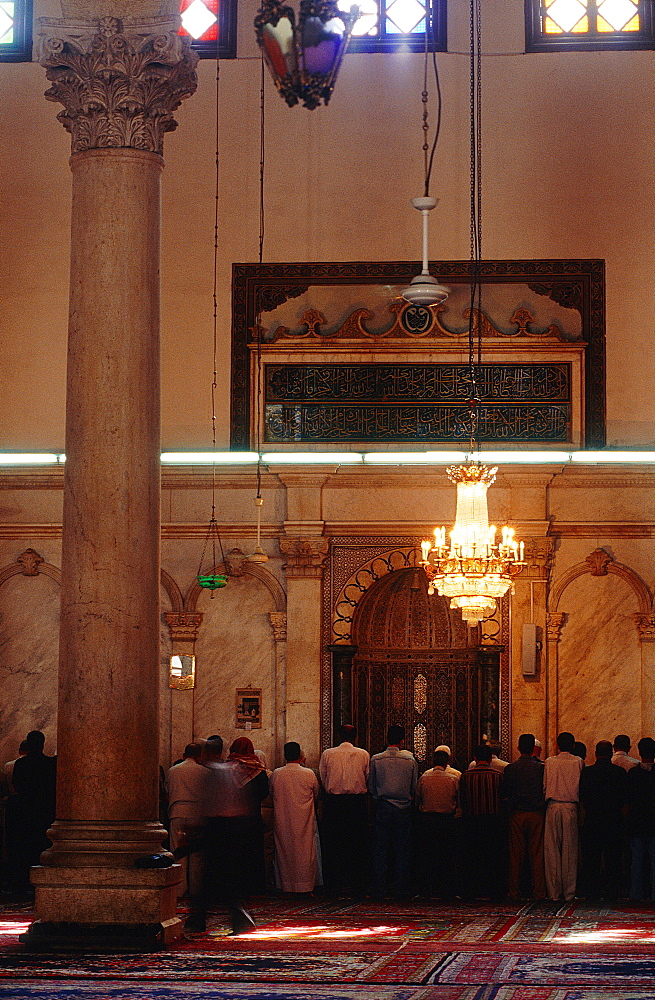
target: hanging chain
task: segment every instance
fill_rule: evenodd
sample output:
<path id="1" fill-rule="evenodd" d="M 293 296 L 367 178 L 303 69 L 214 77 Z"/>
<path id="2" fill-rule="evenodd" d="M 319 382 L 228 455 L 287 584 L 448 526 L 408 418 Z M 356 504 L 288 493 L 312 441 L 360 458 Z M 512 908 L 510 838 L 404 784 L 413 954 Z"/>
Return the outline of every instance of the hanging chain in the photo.
<path id="1" fill-rule="evenodd" d="M 469 309 L 468 340 L 469 355 L 468 359 L 471 396 L 469 401 L 470 437 L 470 453 L 476 450 L 480 399 L 477 368 L 481 365 L 482 346 L 481 297 L 480 273 L 482 254 L 482 173 L 481 116 L 482 99 L 481 80 L 481 0 L 470 0 L 470 241 L 471 279 Z"/>
<path id="2" fill-rule="evenodd" d="M 258 252 L 259 278 L 257 293 L 255 322 L 257 342 L 256 399 L 256 444 L 258 457 L 257 464 L 257 489 L 256 502 L 261 500 L 261 426 L 263 418 L 263 403 L 261 333 L 262 291 L 261 274 L 263 262 L 263 254 L 265 230 L 265 206 L 264 191 L 265 169 L 265 71 L 263 54 L 262 52 L 260 68 L 260 153 L 259 186 L 259 248 Z"/>
<path id="3" fill-rule="evenodd" d="M 425 20 L 424 51 L 423 80 L 423 89 L 421 93 L 421 100 L 423 105 L 422 120 L 423 142 L 422 146 L 424 171 L 424 196 L 429 197 L 429 188 L 433 162 L 441 128 L 442 108 L 442 96 L 435 49 L 432 39 L 431 31 L 433 18 L 432 11 L 432 0 L 428 0 L 426 5 Z M 437 97 L 437 115 L 434 136 L 431 146 L 428 141 L 429 124 L 428 119 L 428 51 L 432 51 L 432 58 L 433 72 Z"/>
<path id="4" fill-rule="evenodd" d="M 216 553 L 216 541 L 218 540 L 221 556 L 221 562 L 225 562 L 224 553 L 216 519 L 216 413 L 217 367 L 218 317 L 218 293 L 219 220 L 220 214 L 219 185 L 220 165 L 219 136 L 220 112 L 220 60 L 217 51 L 215 82 L 215 169 L 214 214 L 213 263 L 213 289 L 212 293 L 213 311 L 213 374 L 211 388 L 212 461 L 212 494 L 211 517 L 197 575 L 201 575 L 208 543 L 211 536 L 212 548 L 212 574 L 214 574 L 217 562 Z M 211 589 L 212 599 L 215 591 Z"/>

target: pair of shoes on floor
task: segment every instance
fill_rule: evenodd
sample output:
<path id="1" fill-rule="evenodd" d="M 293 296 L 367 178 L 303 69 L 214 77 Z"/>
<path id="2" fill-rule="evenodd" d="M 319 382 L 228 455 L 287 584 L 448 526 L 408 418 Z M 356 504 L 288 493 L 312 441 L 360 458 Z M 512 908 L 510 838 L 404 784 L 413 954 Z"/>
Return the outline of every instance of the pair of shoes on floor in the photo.
<path id="1" fill-rule="evenodd" d="M 238 906 L 233 908 L 231 912 L 232 930 L 232 936 L 236 936 L 254 930 L 256 926 L 255 922 L 250 913 L 244 907 Z"/>

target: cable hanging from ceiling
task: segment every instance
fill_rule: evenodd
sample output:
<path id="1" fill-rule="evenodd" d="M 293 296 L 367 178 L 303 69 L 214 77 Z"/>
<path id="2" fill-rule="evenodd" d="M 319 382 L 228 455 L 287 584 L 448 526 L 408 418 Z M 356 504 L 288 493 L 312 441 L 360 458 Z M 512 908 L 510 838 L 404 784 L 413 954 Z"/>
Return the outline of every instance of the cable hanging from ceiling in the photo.
<path id="1" fill-rule="evenodd" d="M 219 136 L 220 114 L 220 60 L 217 47 L 215 82 L 215 165 L 213 260 L 213 282 L 212 293 L 213 315 L 212 323 L 213 341 L 213 371 L 211 387 L 212 466 L 211 497 L 211 515 L 197 573 L 197 582 L 202 588 L 209 589 L 213 598 L 215 590 L 225 587 L 228 581 L 228 572 L 217 573 L 217 547 L 220 552 L 220 562 L 224 568 L 227 567 L 216 516 L 216 406 L 217 384 L 218 298 L 217 296 L 220 206 L 220 189 L 219 185 L 220 167 Z M 211 548 L 211 568 L 209 573 L 203 572 L 207 548 Z"/>

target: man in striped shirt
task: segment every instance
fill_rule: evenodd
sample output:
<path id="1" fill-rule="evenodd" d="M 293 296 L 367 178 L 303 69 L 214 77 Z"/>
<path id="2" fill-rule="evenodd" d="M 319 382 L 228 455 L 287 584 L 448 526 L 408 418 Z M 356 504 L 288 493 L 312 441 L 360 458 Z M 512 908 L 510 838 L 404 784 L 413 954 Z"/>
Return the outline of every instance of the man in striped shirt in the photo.
<path id="1" fill-rule="evenodd" d="M 463 890 L 465 898 L 489 897 L 499 900 L 505 893 L 506 848 L 499 790 L 503 773 L 491 767 L 492 748 L 482 743 L 474 751 L 475 766 L 464 772 L 460 780 L 460 795 L 463 818 L 463 854 L 462 858 Z"/>

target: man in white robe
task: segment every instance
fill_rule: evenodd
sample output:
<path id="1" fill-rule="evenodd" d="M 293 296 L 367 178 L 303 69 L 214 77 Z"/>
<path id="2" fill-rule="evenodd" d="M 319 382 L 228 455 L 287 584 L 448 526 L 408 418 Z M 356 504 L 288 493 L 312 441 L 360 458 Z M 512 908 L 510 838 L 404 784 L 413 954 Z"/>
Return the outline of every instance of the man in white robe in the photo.
<path id="1" fill-rule="evenodd" d="M 290 742 L 284 746 L 285 765 L 275 770 L 270 779 L 270 787 L 273 803 L 273 815 L 276 858 L 276 885 L 287 893 L 311 893 L 317 885 L 322 884 L 320 857 L 315 807 L 319 792 L 319 783 L 314 771 L 304 765 L 304 756 L 298 743 Z"/>

